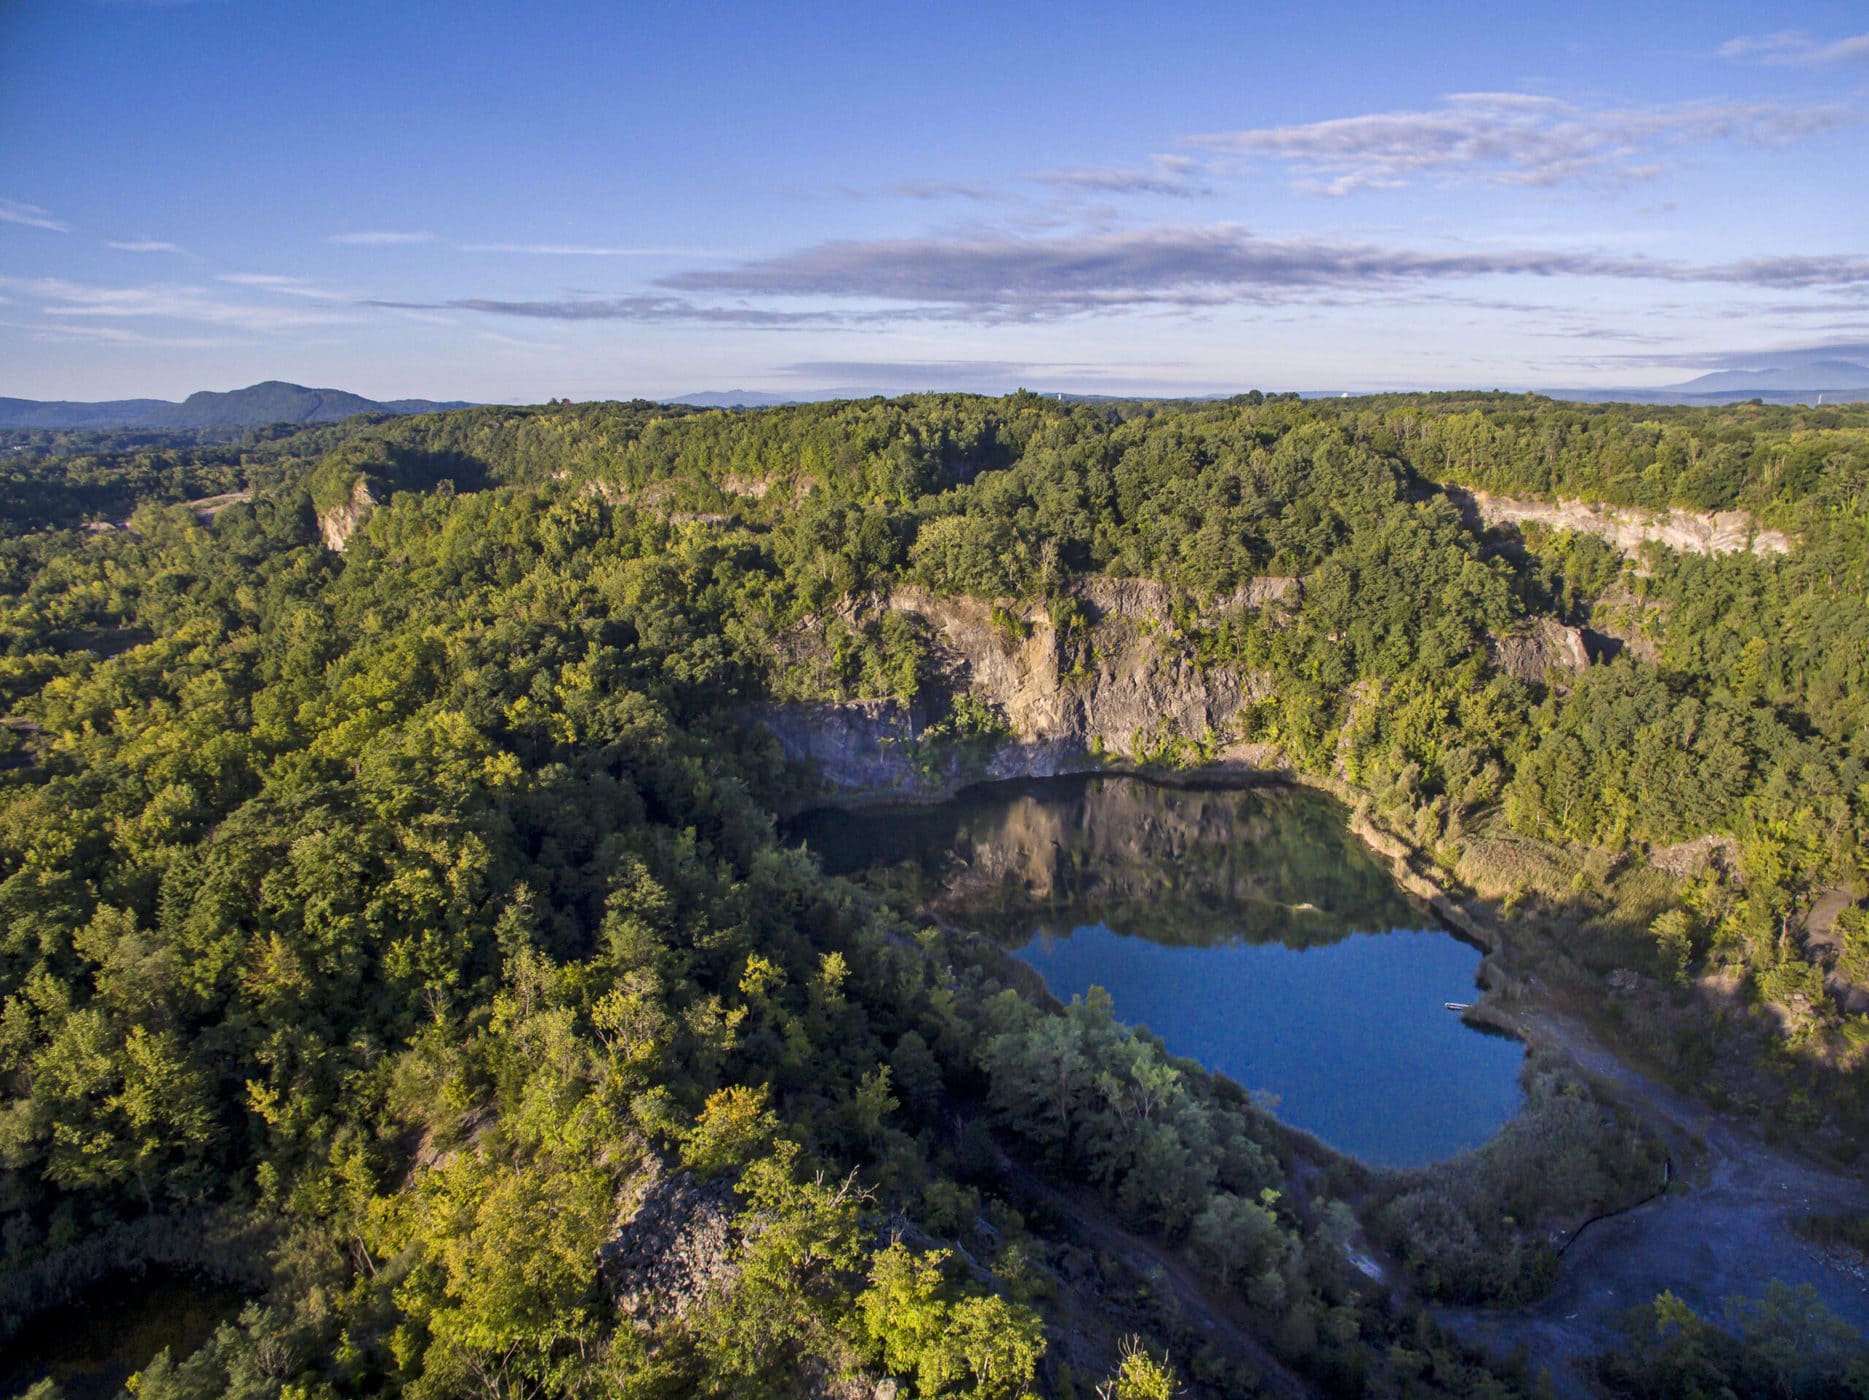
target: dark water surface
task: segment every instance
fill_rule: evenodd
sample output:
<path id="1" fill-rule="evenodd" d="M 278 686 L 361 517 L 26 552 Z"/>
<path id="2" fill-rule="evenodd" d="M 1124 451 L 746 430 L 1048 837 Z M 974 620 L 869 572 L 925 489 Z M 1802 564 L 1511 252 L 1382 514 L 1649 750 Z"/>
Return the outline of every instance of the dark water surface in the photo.
<path id="1" fill-rule="evenodd" d="M 217 1325 L 238 1313 L 244 1296 L 237 1290 L 163 1269 L 152 1269 L 139 1274 L 114 1276 L 86 1290 L 75 1301 L 30 1317 L 0 1353 L 0 1394 L 12 1396 L 44 1378 L 58 1382 L 67 1400 L 107 1400 L 120 1394 L 125 1381 L 167 1348 L 172 1361 L 180 1363 L 207 1340 Z"/>
<path id="2" fill-rule="evenodd" d="M 809 812 L 792 825 L 831 873 L 854 875 L 919 900 L 953 921 L 996 937 L 1035 969 L 1062 1000 L 1103 986 L 1121 1020 L 1150 1027 L 1170 1048 L 1276 1100 L 1280 1118 L 1370 1162 L 1407 1166 L 1441 1159 L 1481 1144 L 1518 1109 L 1522 1048 L 1516 1041 L 1475 1031 L 1443 1005 L 1472 1000 L 1480 952 L 1434 926 L 1401 896 L 1383 865 L 1348 832 L 1341 806 L 1307 790 L 1168 787 L 1133 778 L 1080 777 L 982 786 L 932 808 Z"/>

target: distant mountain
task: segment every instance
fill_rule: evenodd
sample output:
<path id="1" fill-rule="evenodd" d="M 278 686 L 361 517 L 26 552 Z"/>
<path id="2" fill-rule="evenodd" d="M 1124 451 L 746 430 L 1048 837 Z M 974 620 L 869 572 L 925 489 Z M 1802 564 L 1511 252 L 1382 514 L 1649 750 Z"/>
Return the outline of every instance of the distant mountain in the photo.
<path id="1" fill-rule="evenodd" d="M 1599 402 L 1612 401 L 1658 404 L 1711 405 L 1741 402 L 1755 398 L 1775 404 L 1843 403 L 1869 401 L 1869 366 L 1856 359 L 1839 357 L 1837 351 L 1861 353 L 1860 344 L 1787 351 L 1768 351 L 1727 360 L 1730 367 L 1718 369 L 1682 383 L 1658 388 L 1561 389 L 1543 391 L 1555 398 Z"/>
<path id="2" fill-rule="evenodd" d="M 670 398 L 665 402 L 696 407 L 732 408 L 769 407 L 796 404 L 891 396 L 890 391 L 873 388 L 847 387 L 824 389 L 807 389 L 786 393 L 734 389 L 719 391 L 706 391 Z"/>
<path id="3" fill-rule="evenodd" d="M 1869 388 L 1869 366 L 1845 360 L 1832 360 L 1791 367 L 1776 367 L 1753 370 L 1726 370 L 1709 373 L 1675 387 L 1683 394 L 1715 394 L 1738 393 L 1748 395 L 1768 393 L 1862 393 Z"/>
<path id="4" fill-rule="evenodd" d="M 792 396 L 749 390 L 732 389 L 719 391 L 704 391 L 669 398 L 669 403 L 702 408 L 733 408 L 777 406 L 806 401 Z"/>
<path id="5" fill-rule="evenodd" d="M 1755 399 L 1773 405 L 1832 405 L 1869 402 L 1869 381 L 1862 386 L 1844 389 L 1828 388 L 1800 388 L 1778 389 L 1755 386 L 1707 391 L 1692 391 L 1683 386 L 1640 388 L 1544 389 L 1537 391 L 1551 398 L 1579 402 L 1695 406 L 1715 406 L 1746 402 Z"/>
<path id="6" fill-rule="evenodd" d="M 345 391 L 309 388 L 279 381 L 268 381 L 230 392 L 196 392 L 181 403 L 150 399 L 91 402 L 47 401 L 0 398 L 0 428 L 72 430 L 134 428 L 183 430 L 218 427 L 261 427 L 281 423 L 315 423 L 335 421 L 361 413 L 416 414 L 471 406 L 464 402 L 434 402 L 423 400 L 374 401 Z"/>
<path id="7" fill-rule="evenodd" d="M 61 430 L 117 428 L 152 424 L 160 414 L 175 412 L 180 406 L 167 401 L 147 399 L 98 402 L 42 401 L 0 397 L 0 428 L 27 428 Z"/>

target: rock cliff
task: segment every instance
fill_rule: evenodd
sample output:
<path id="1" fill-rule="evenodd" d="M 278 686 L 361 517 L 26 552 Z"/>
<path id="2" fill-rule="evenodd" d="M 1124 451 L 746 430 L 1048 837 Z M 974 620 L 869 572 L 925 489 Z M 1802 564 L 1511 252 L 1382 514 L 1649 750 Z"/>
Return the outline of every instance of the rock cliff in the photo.
<path id="1" fill-rule="evenodd" d="M 1658 543 L 1680 552 L 1705 554 L 1750 553 L 1761 556 L 1790 552 L 1792 541 L 1780 531 L 1760 528 L 1746 511 L 1695 512 L 1677 508 L 1663 511 L 1562 500 L 1555 502 L 1497 496 L 1448 484 L 1441 488 L 1468 516 L 1488 528 L 1524 523 L 1599 535 L 1625 555 L 1635 556 L 1646 543 Z"/>
<path id="2" fill-rule="evenodd" d="M 599 1267 L 621 1314 L 646 1327 L 667 1316 L 682 1316 L 713 1291 L 731 1288 L 738 1276 L 741 1241 L 732 1221 L 738 1201 L 725 1183 L 700 1183 L 687 1171 L 674 1172 L 659 1162 L 651 1173 L 639 1204 L 598 1249 Z"/>
<path id="3" fill-rule="evenodd" d="M 1240 710 L 1265 692 L 1265 681 L 1230 668 L 1198 666 L 1191 641 L 1175 623 L 1170 590 L 1149 580 L 1090 578 L 1074 593 L 1084 621 L 1060 630 L 1043 604 L 937 596 L 915 587 L 900 588 L 873 605 L 903 614 L 926 627 L 946 689 L 986 700 L 1005 721 L 1005 735 L 957 741 L 929 734 L 931 716 L 923 708 L 886 700 L 773 705 L 758 714 L 791 760 L 814 764 L 830 788 L 906 797 L 939 795 L 971 781 L 1065 773 L 1187 753 L 1250 764 L 1268 756 L 1235 740 Z M 1292 579 L 1261 579 L 1206 610 L 1208 620 L 1234 609 L 1274 605 L 1298 588 Z"/>
<path id="4" fill-rule="evenodd" d="M 1591 659 L 1582 631 L 1547 617 L 1526 619 L 1505 634 L 1487 638 L 1489 651 L 1500 670 L 1526 683 L 1543 684 L 1556 672 L 1580 672 L 1589 666 Z"/>
<path id="5" fill-rule="evenodd" d="M 321 537 L 326 547 L 342 553 L 350 536 L 361 526 L 378 503 L 367 482 L 360 478 L 354 483 L 347 498 L 340 503 L 317 512 L 317 521 Z"/>

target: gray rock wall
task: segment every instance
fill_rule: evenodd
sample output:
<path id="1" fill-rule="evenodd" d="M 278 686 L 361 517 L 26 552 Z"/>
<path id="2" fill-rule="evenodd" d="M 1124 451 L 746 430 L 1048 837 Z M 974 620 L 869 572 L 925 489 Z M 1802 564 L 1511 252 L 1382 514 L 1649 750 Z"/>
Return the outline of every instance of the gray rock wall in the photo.
<path id="1" fill-rule="evenodd" d="M 928 716 L 892 700 L 779 704 L 763 707 L 757 714 L 790 759 L 815 765 L 830 789 L 920 798 L 947 792 L 974 780 L 1046 776 L 1098 768 L 1183 740 L 1236 762 L 1251 763 L 1263 756 L 1236 741 L 1240 709 L 1264 692 L 1264 681 L 1229 667 L 1201 668 L 1170 617 L 1170 593 L 1152 581 L 1093 578 L 1081 585 L 1080 596 L 1092 620 L 1087 636 L 1070 641 L 1060 638 L 1045 607 L 1037 604 L 937 596 L 915 587 L 900 588 L 878 605 L 920 620 L 934 640 L 936 661 L 950 688 L 987 700 L 1005 720 L 1010 733 L 986 744 L 931 742 L 926 736 Z M 1219 608 L 1266 605 L 1293 590 L 1294 580 L 1258 580 Z"/>

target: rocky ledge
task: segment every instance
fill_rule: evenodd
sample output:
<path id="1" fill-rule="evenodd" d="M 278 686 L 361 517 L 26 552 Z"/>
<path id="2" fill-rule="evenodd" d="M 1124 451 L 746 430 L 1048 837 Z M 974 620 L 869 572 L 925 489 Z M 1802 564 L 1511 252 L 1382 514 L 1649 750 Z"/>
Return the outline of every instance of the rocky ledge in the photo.
<path id="1" fill-rule="evenodd" d="M 709 1293 L 731 1287 L 738 1274 L 741 1241 L 733 1224 L 738 1200 L 725 1182 L 701 1183 L 688 1171 L 671 1172 L 655 1172 L 635 1209 L 598 1250 L 599 1268 L 621 1315 L 648 1327 L 668 1316 L 681 1317 Z"/>

